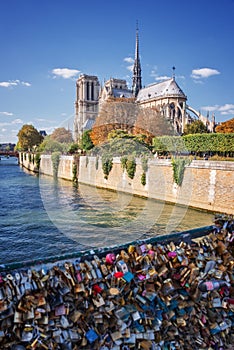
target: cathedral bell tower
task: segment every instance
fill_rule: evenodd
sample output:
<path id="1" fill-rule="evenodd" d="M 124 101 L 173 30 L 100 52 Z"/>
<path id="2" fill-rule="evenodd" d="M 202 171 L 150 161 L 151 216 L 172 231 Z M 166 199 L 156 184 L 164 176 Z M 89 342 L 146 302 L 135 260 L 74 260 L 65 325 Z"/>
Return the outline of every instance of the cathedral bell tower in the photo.
<path id="1" fill-rule="evenodd" d="M 137 23 L 136 32 L 136 42 L 135 53 L 135 57 L 133 71 L 133 76 L 132 81 L 133 79 L 132 89 L 134 97 L 137 97 L 139 91 L 142 88 L 141 67 L 139 55 L 139 38 L 138 29 L 138 25 Z"/>

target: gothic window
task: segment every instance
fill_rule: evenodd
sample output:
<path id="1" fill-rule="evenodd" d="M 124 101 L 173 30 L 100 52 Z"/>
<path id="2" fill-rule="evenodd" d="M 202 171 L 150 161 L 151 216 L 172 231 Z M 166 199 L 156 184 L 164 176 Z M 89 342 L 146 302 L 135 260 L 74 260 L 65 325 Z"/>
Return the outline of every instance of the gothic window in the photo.
<path id="1" fill-rule="evenodd" d="M 94 98 L 94 82 L 92 82 L 91 85 L 91 99 L 93 102 Z"/>
<path id="2" fill-rule="evenodd" d="M 87 98 L 85 99 L 89 100 L 90 99 L 89 92 L 89 82 L 87 82 L 86 87 L 86 94 Z"/>

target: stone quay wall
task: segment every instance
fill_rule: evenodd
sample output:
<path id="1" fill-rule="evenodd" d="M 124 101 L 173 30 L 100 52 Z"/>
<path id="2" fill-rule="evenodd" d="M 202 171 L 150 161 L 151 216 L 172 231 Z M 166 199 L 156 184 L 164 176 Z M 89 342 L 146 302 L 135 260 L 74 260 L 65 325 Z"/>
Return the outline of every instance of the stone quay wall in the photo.
<path id="1" fill-rule="evenodd" d="M 31 171 L 35 172 L 39 172 L 42 174 L 46 175 L 53 176 L 53 166 L 51 158 L 51 155 L 41 155 L 40 165 L 40 169 L 39 171 L 37 167 L 34 159 L 34 163 L 33 161 L 33 155 L 32 153 L 30 158 L 30 153 L 20 153 L 19 156 L 19 164 Z M 63 155 L 60 158 L 57 177 L 63 179 L 72 181 L 73 177 L 73 165 L 74 161 L 73 156 L 69 156 Z M 31 157 L 31 162 L 30 160 Z"/>
<path id="2" fill-rule="evenodd" d="M 107 179 L 104 178 L 102 167 L 101 159 L 96 159 L 96 157 L 87 157 L 80 157 L 79 175 L 78 182 L 90 185 L 113 190 L 126 192 L 131 194 L 178 204 L 206 210 L 214 212 L 224 212 L 230 214 L 234 214 L 234 163 L 230 162 L 201 161 L 195 160 L 185 169 L 182 186 L 176 185 L 173 179 L 173 169 L 170 160 L 153 159 L 148 161 L 148 170 L 146 174 L 146 186 L 141 185 L 141 176 L 143 172 L 140 158 L 137 162 L 136 172 L 134 178 L 130 179 L 127 174 L 122 168 L 120 158 L 114 158 L 112 169 Z"/>
<path id="3" fill-rule="evenodd" d="M 141 185 L 141 176 L 143 172 L 141 160 L 137 159 L 137 165 L 135 175 L 133 179 L 129 178 L 126 171 L 123 171 L 119 157 L 113 158 L 113 166 L 107 180 L 104 177 L 101 158 L 94 157 L 80 156 L 78 160 L 71 156 L 61 156 L 58 171 L 58 178 L 69 180 L 73 180 L 73 166 L 77 163 L 77 174 L 78 182 L 89 185 L 111 190 L 125 192 L 130 194 L 177 204 L 201 209 L 213 212 L 221 212 L 229 214 L 234 214 L 234 162 L 194 160 L 185 168 L 183 181 L 181 186 L 176 185 L 173 179 L 173 168 L 169 159 L 153 159 L 148 161 L 148 169 L 146 173 L 146 186 Z M 53 167 L 50 155 L 42 155 L 40 165 L 40 173 L 53 176 Z M 35 163 L 29 162 L 29 154 L 19 156 L 19 163 L 31 171 L 39 171 L 36 167 Z"/>

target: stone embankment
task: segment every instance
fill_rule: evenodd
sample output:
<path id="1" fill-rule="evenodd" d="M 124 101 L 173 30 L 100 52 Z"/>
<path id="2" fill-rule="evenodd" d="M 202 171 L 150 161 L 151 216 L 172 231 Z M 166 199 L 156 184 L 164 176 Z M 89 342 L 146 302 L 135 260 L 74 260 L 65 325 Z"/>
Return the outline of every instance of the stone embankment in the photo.
<path id="1" fill-rule="evenodd" d="M 216 217 L 214 228 L 208 235 L 198 238 L 186 236 L 183 240 L 159 242 L 141 241 L 116 251 L 112 250 L 98 256 L 93 251 L 83 257 L 49 265 L 37 265 L 7 272 L 1 265 L 0 282 L 0 348 L 5 350 L 46 349 L 76 350 L 80 349 L 119 350 L 142 349 L 149 350 L 172 349 L 192 350 L 203 349 L 234 349 L 234 223 L 233 218 Z"/>
<path id="2" fill-rule="evenodd" d="M 113 167 L 106 180 L 104 177 L 101 158 L 83 156 L 76 158 L 72 156 L 60 156 L 57 177 L 73 181 L 75 166 L 78 182 L 97 187 L 129 193 L 133 195 L 146 197 L 170 203 L 197 208 L 213 212 L 217 212 L 230 214 L 234 214 L 234 198 L 233 194 L 234 174 L 234 162 L 221 162 L 200 160 L 193 160 L 190 165 L 186 166 L 183 178 L 182 185 L 178 186 L 174 181 L 173 170 L 171 160 L 151 159 L 148 162 L 146 176 L 146 185 L 141 184 L 141 178 L 143 171 L 141 159 L 136 159 L 136 170 L 133 180 L 128 177 L 126 170 L 123 171 L 120 158 L 113 158 Z M 40 172 L 42 174 L 53 176 L 53 167 L 50 155 L 41 155 Z M 29 162 L 29 154 L 20 154 L 19 161 L 23 166 L 32 171 L 39 171 L 34 162 Z"/>

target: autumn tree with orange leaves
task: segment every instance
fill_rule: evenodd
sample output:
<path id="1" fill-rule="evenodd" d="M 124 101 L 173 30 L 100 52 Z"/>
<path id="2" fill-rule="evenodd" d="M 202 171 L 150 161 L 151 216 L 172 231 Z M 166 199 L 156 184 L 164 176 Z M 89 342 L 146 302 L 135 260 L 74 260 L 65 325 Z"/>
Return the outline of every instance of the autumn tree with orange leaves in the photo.
<path id="1" fill-rule="evenodd" d="M 166 120 L 156 108 L 142 108 L 135 103 L 135 99 L 111 98 L 105 101 L 101 107 L 100 112 L 91 131 L 90 136 L 94 145 L 99 145 L 108 140 L 108 134 L 114 130 L 122 130 L 130 134 L 137 135 L 141 134 L 146 136 L 146 141 L 150 144 L 154 136 L 169 135 L 173 135 L 173 129 L 169 121 Z"/>
<path id="2" fill-rule="evenodd" d="M 217 126 L 216 125 L 215 132 L 218 133 L 234 133 L 234 118 L 231 119 L 227 121 L 223 122 Z"/>

